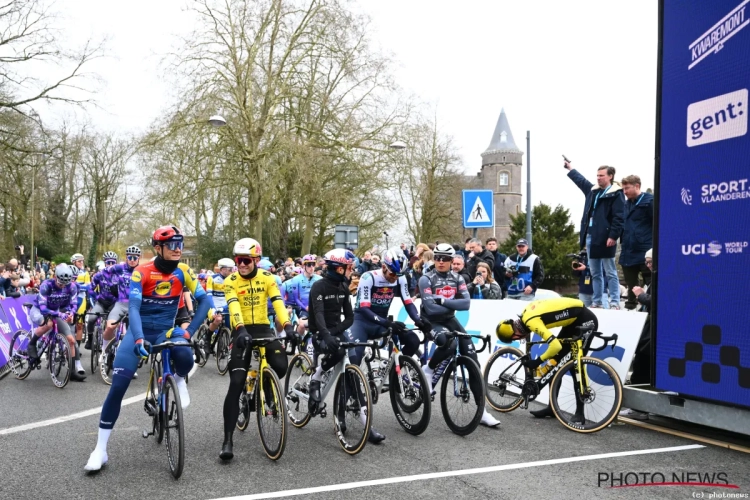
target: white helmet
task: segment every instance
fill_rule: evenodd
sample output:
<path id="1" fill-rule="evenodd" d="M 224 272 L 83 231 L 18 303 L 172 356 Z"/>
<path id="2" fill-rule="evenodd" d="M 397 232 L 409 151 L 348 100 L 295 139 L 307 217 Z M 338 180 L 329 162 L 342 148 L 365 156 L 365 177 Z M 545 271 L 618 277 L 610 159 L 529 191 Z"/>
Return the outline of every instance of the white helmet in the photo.
<path id="1" fill-rule="evenodd" d="M 399 276 L 403 275 L 406 270 L 407 260 L 402 250 L 398 247 L 394 247 L 383 253 L 382 264 L 386 266 L 391 272 Z"/>
<path id="2" fill-rule="evenodd" d="M 455 250 L 454 250 L 453 246 L 447 243 L 439 243 L 435 248 L 433 252 L 435 256 L 448 256 L 452 258 L 455 254 Z"/>
<path id="3" fill-rule="evenodd" d="M 81 261 L 85 260 L 83 255 L 79 253 L 76 253 L 71 256 L 71 263 L 75 263 L 77 261 Z"/>
<path id="4" fill-rule="evenodd" d="M 219 259 L 218 264 L 219 268 L 234 268 L 235 264 L 233 260 L 229 258 L 221 258 L 223 259 Z M 235 253 L 237 248 L 235 244 Z"/>
<path id="5" fill-rule="evenodd" d="M 234 246 L 233 253 L 235 256 L 239 256 L 262 257 L 262 252 L 261 245 L 255 240 L 251 238 L 243 238 L 237 241 Z"/>

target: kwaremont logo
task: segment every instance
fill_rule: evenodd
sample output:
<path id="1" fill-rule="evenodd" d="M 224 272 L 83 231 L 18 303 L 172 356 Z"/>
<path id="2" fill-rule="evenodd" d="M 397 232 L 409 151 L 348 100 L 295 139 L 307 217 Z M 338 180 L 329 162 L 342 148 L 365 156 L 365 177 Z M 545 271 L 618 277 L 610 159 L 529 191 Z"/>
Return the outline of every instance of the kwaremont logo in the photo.
<path id="1" fill-rule="evenodd" d="M 687 256 L 696 255 L 708 255 L 712 257 L 719 257 L 723 252 L 727 254 L 734 254 L 743 253 L 743 249 L 747 249 L 748 245 L 747 241 L 728 242 L 722 243 L 716 240 L 714 240 L 706 244 L 694 244 L 682 245 L 682 254 Z"/>
<path id="2" fill-rule="evenodd" d="M 692 147 L 743 136 L 747 133 L 747 119 L 748 115 L 746 111 L 748 99 L 748 89 L 745 88 L 690 104 L 687 109 L 687 135 L 686 142 L 688 147 Z"/>
<path id="3" fill-rule="evenodd" d="M 690 70 L 710 54 L 719 52 L 727 41 L 738 33 L 747 25 L 750 20 L 746 19 L 745 13 L 746 5 L 750 0 L 745 0 L 736 7 L 716 23 L 698 38 L 689 45 L 690 61 L 688 68 Z"/>

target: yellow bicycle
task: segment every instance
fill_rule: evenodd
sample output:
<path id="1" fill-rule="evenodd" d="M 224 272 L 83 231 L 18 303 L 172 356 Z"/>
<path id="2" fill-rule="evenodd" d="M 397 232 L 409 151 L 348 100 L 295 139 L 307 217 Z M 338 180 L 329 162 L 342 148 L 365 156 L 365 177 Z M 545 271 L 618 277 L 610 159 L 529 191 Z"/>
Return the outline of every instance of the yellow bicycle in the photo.
<path id="1" fill-rule="evenodd" d="M 240 431 L 244 431 L 249 423 L 249 415 L 251 411 L 255 411 L 257 418 L 258 429 L 261 441 L 268 458 L 272 460 L 278 460 L 283 454 L 286 442 L 286 408 L 278 377 L 267 362 L 265 349 L 267 344 L 279 340 L 275 338 L 253 339 L 243 353 L 243 360 L 251 348 L 253 357 L 259 361 L 258 370 L 254 370 L 248 367 L 248 371 L 245 389 L 239 399 L 240 411 L 236 425 Z"/>

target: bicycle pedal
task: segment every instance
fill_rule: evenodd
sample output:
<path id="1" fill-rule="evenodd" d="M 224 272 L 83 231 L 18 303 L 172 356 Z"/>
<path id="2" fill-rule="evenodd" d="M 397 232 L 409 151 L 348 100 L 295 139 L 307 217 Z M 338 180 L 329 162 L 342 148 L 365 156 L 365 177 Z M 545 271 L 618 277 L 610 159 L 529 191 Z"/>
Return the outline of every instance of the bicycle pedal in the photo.
<path id="1" fill-rule="evenodd" d="M 324 408 L 320 410 L 319 411 L 319 416 L 324 419 L 327 417 L 327 412 L 325 408 Z"/>
<path id="2" fill-rule="evenodd" d="M 154 435 L 154 432 L 148 432 L 145 430 L 143 430 L 142 433 L 142 437 L 144 438 L 148 438 L 150 436 Z"/>

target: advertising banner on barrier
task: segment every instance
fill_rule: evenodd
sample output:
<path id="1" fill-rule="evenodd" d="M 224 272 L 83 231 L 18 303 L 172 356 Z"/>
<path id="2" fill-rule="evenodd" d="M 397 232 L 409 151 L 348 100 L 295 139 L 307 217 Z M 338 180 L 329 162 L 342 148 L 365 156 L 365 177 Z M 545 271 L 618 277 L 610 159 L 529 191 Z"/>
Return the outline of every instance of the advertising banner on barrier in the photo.
<path id="1" fill-rule="evenodd" d="M 655 250 L 655 388 L 735 405 L 750 407 L 750 309 L 747 304 L 750 293 L 750 136 L 748 132 L 748 90 L 750 86 L 750 6 L 747 0 L 716 0 L 687 3 L 675 0 L 663 0 L 661 22 L 660 108 L 657 141 L 657 230 Z"/>
<path id="2" fill-rule="evenodd" d="M 23 307 L 23 303 L 34 301 L 35 295 L 26 295 L 19 298 L 6 298 L 0 302 L 0 367 L 4 366 L 8 360 L 8 355 L 10 347 L 10 343 L 15 332 L 21 329 L 29 330 L 31 323 L 28 313 L 28 309 Z"/>
<path id="3" fill-rule="evenodd" d="M 592 353 L 591 356 L 605 361 L 611 365 L 624 383 L 647 317 L 647 313 L 592 309 L 599 322 L 599 331 L 607 335 L 618 333 L 618 342 L 616 347 Z M 495 328 L 498 322 L 510 318 L 515 318 L 531 303 L 513 300 L 472 300 L 470 310 L 457 312 L 456 317 L 469 334 L 490 335 L 490 348 L 478 354 L 480 364 L 483 369 L 490 355 L 500 347 L 508 345 L 499 341 L 495 335 Z M 413 325 L 403 305 L 398 301 L 394 301 L 389 312 L 397 321 L 401 321 L 409 325 Z M 548 391 L 546 387 L 535 401 L 546 403 L 548 398 Z M 531 353 L 536 357 L 546 350 L 546 346 L 534 346 Z M 527 347 L 519 342 L 513 342 L 514 346 L 525 352 Z M 418 310 L 420 301 L 416 298 L 415 303 Z M 553 333 L 558 333 L 559 329 L 552 329 Z M 542 340 L 538 336 L 531 341 Z M 592 347 L 600 345 L 595 342 Z M 512 360 L 506 360 L 508 365 Z"/>

